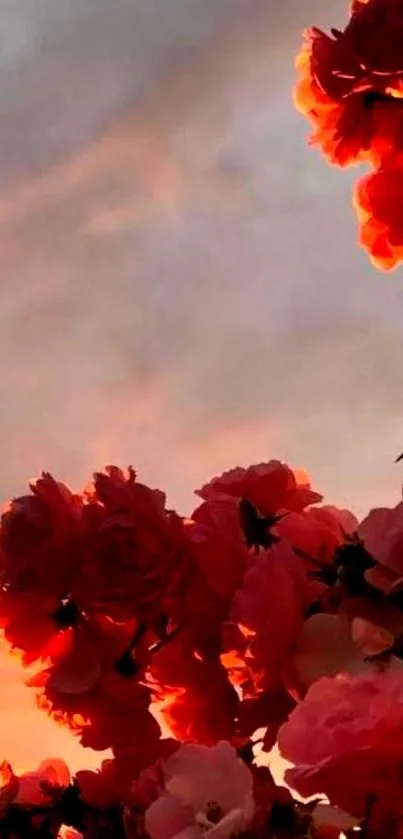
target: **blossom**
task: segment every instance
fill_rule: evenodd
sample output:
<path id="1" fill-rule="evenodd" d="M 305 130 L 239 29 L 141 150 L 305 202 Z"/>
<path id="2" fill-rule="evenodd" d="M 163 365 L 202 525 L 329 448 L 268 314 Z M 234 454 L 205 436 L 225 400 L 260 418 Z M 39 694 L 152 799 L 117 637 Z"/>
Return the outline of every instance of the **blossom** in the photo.
<path id="1" fill-rule="evenodd" d="M 176 753 L 167 760 L 165 768 L 165 794 L 161 795 L 148 809 L 145 816 L 145 827 L 151 839 L 169 839 L 179 836 L 183 839 L 197 839 L 204 836 L 220 839 L 229 839 L 235 834 L 248 828 L 252 821 L 255 807 L 253 795 L 253 776 L 248 768 L 237 755 L 235 749 L 227 742 L 223 741 L 210 748 L 192 744 L 181 746 Z"/>
<path id="2" fill-rule="evenodd" d="M 206 655 L 218 655 L 220 649 L 222 626 L 228 615 L 234 592 L 241 583 L 247 560 L 247 550 L 242 530 L 237 501 L 231 496 L 210 497 L 198 507 L 184 523 L 184 534 L 186 542 L 187 560 L 183 573 L 180 592 L 171 604 L 172 614 L 177 624 L 183 627 L 191 636 L 196 649 Z"/>
<path id="3" fill-rule="evenodd" d="M 28 664 L 46 654 L 47 647 L 61 627 L 75 622 L 76 614 L 74 607 L 66 606 L 71 600 L 65 596 L 77 588 L 81 569 L 80 534 L 83 499 L 47 473 L 43 473 L 42 477 L 30 485 L 31 494 L 13 500 L 1 517 L 0 540 L 0 574 L 2 585 L 0 593 L 0 623 L 10 644 L 23 652 L 24 663 Z"/>
<path id="4" fill-rule="evenodd" d="M 159 638 L 165 631 L 167 620 L 165 614 L 178 587 L 186 548 L 182 519 L 176 513 L 165 510 L 165 494 L 139 483 L 132 469 L 126 474 L 116 467 L 108 467 L 104 473 L 96 473 L 93 484 L 83 494 L 75 494 L 47 473 L 31 485 L 31 494 L 14 500 L 2 517 L 0 533 L 0 570 L 2 586 L 0 593 L 0 623 L 10 644 L 22 651 L 25 664 L 48 656 L 48 648 L 62 629 L 82 626 L 87 618 L 106 617 L 119 622 L 136 621 L 140 630 L 138 644 L 149 629 Z"/>
<path id="5" fill-rule="evenodd" d="M 55 721 L 67 726 L 80 740 L 84 747 L 102 751 L 112 748 L 115 754 L 119 755 L 123 752 L 129 753 L 134 772 L 139 771 L 158 757 L 161 740 L 161 731 L 158 723 L 150 710 L 151 699 L 149 689 L 133 680 L 127 681 L 116 673 L 110 672 L 102 675 L 93 687 L 80 693 L 69 693 L 53 686 L 50 679 L 38 694 L 37 703 L 40 709 L 47 712 Z"/>
<path id="6" fill-rule="evenodd" d="M 348 510 L 342 510 L 329 505 L 323 505 L 316 507 L 311 507 L 299 513 L 294 512 L 282 517 L 275 526 L 275 532 L 290 543 L 293 549 L 314 562 L 325 567 L 330 565 L 334 557 L 335 551 L 350 537 L 357 531 L 358 522 L 354 515 Z"/>
<path id="7" fill-rule="evenodd" d="M 359 534 L 367 550 L 377 563 L 366 571 L 366 578 L 372 585 L 385 593 L 391 593 L 403 587 L 403 502 L 401 502 L 393 508 L 377 508 L 372 510 L 359 526 Z"/>
<path id="8" fill-rule="evenodd" d="M 43 761 L 35 771 L 31 772 L 27 772 L 19 776 L 18 781 L 18 791 L 13 803 L 20 806 L 39 805 L 44 803 L 55 795 L 60 795 L 61 792 L 69 786 L 71 777 L 67 766 L 64 761 L 59 758 L 50 758 Z"/>
<path id="9" fill-rule="evenodd" d="M 348 510 L 341 510 L 332 506 L 324 505 L 306 509 L 299 513 L 289 513 L 281 517 L 273 529 L 274 533 L 288 542 L 293 549 L 302 559 L 312 595 L 312 599 L 320 599 L 322 595 L 326 596 L 327 586 L 335 584 L 339 577 L 339 565 L 342 560 L 341 549 L 351 543 L 358 526 L 358 522 L 354 515 Z"/>
<path id="10" fill-rule="evenodd" d="M 235 721 L 239 700 L 235 690 L 230 683 L 227 672 L 221 663 L 219 657 L 209 658 L 195 651 L 190 637 L 186 633 L 182 633 L 153 657 L 147 674 L 155 705 L 169 730 L 178 739 L 210 745 L 222 739 L 231 739 L 235 729 Z"/>
<path id="11" fill-rule="evenodd" d="M 192 545 L 196 559 L 211 590 L 222 596 L 232 595 L 242 576 L 246 562 L 247 554 L 242 531 L 238 505 L 233 497 L 217 496 L 213 495 L 193 511 L 188 524 L 187 535 Z"/>
<path id="12" fill-rule="evenodd" d="M 297 699 L 301 699 L 312 684 L 323 676 L 335 675 L 341 672 L 349 672 L 355 674 L 371 671 L 377 665 L 369 663 L 368 658 L 381 655 L 394 646 L 395 638 L 391 631 L 376 621 L 376 608 L 373 621 L 354 613 L 352 608 L 349 621 L 347 614 L 316 614 L 308 618 L 304 623 L 297 639 L 294 651 L 285 664 L 284 677 L 288 689 Z M 400 621 L 400 632 L 403 627 Z"/>
<path id="13" fill-rule="evenodd" d="M 126 473 L 112 465 L 102 473 L 95 473 L 93 483 L 86 491 L 86 504 L 83 511 L 83 520 L 85 531 L 84 558 L 82 570 L 82 592 L 83 608 L 95 609 L 117 620 L 128 620 L 134 617 L 140 622 L 147 622 L 164 612 L 166 599 L 173 593 L 180 578 L 184 547 L 182 520 L 176 513 L 167 511 L 165 507 L 165 495 L 160 490 L 152 489 L 137 481 L 136 474 L 132 468 Z"/>
<path id="14" fill-rule="evenodd" d="M 282 510 L 300 511 L 310 504 L 321 500 L 321 496 L 311 489 L 309 477 L 301 470 L 293 470 L 285 464 L 275 460 L 251 466 L 247 468 L 239 467 L 232 469 L 213 479 L 195 492 L 203 499 L 207 499 L 216 494 L 224 494 L 241 499 L 245 499 L 257 509 L 262 516 L 271 516 Z"/>
<path id="15" fill-rule="evenodd" d="M 353 202 L 357 212 L 359 227 L 359 241 L 368 253 L 373 264 L 380 270 L 388 271 L 397 267 L 403 258 L 403 158 L 399 158 L 385 163 L 382 167 L 360 179 L 356 184 L 353 196 Z"/>
<path id="16" fill-rule="evenodd" d="M 332 803 L 359 818 L 364 815 L 369 797 L 376 797 L 378 811 L 399 807 L 400 791 L 400 771 L 403 742 L 403 673 L 400 668 L 366 675 L 341 674 L 320 679 L 309 690 L 305 698 L 295 709 L 279 733 L 278 742 L 281 755 L 295 765 L 286 772 L 286 780 L 304 798 L 319 793 L 327 795 Z"/>
<path id="17" fill-rule="evenodd" d="M 250 556 L 242 587 L 235 594 L 230 615 L 230 622 L 224 627 L 222 660 L 234 683 L 251 687 L 258 692 L 274 687 L 279 684 L 284 663 L 291 651 L 301 627 L 305 610 L 309 604 L 310 594 L 302 563 L 286 542 L 278 542 L 266 551 Z"/>
<path id="18" fill-rule="evenodd" d="M 50 594 L 62 595 L 72 590 L 80 570 L 80 554 L 79 547 L 80 521 L 83 504 L 82 498 L 70 490 L 65 484 L 58 482 L 48 473 L 43 473 L 42 477 L 30 484 L 31 494 L 14 499 L 1 516 L 0 545 L 1 577 L 8 587 L 32 591 L 36 591 L 39 595 Z"/>
<path id="19" fill-rule="evenodd" d="M 0 816 L 4 816 L 4 813 L 11 804 L 22 807 L 37 806 L 48 804 L 57 798 L 70 785 L 70 773 L 64 761 L 59 758 L 50 758 L 41 762 L 36 770 L 23 773 L 19 775 L 15 774 L 11 766 L 6 760 L 0 765 Z"/>
<path id="20" fill-rule="evenodd" d="M 164 494 L 139 483 L 132 469 L 125 473 L 113 466 L 95 475 L 91 486 L 78 495 L 45 475 L 27 496 L 10 504 L 0 526 L 0 625 L 10 646 L 22 652 L 23 664 L 38 664 L 26 682 L 36 691 L 38 706 L 78 736 L 84 747 L 111 752 L 98 771 L 79 771 L 73 782 L 64 763 L 51 759 L 34 771 L 17 776 L 5 761 L 0 769 L 0 834 L 20 835 L 51 826 L 55 835 L 63 824 L 89 839 L 125 830 L 129 839 L 202 839 L 205 834 L 230 839 L 237 835 L 309 835 L 332 839 L 343 824 L 347 831 L 364 817 L 370 828 L 368 836 L 398 838 L 403 822 L 400 788 L 403 741 L 403 550 L 403 504 L 372 511 L 360 524 L 348 510 L 320 504 L 307 477 L 274 460 L 248 469 L 235 468 L 199 490 L 202 500 L 189 519 L 167 510 Z M 297 803 L 289 789 L 277 786 L 267 767 L 255 765 L 256 747 L 268 753 L 277 742 L 284 757 L 293 764 L 286 778 L 301 795 L 327 794 L 330 804 L 318 822 L 317 802 Z"/>
<path id="21" fill-rule="evenodd" d="M 343 31 L 332 29 L 330 36 L 314 27 L 306 31 L 304 46 L 295 61 L 299 77 L 295 90 L 295 105 L 313 124 L 314 130 L 311 141 L 320 146 L 330 162 L 345 165 L 368 159 L 377 166 L 388 155 L 403 148 L 403 106 L 402 97 L 403 60 L 401 46 L 403 27 L 403 15 L 400 0 L 370 0 L 370 2 L 354 2 L 350 19 Z"/>
<path id="22" fill-rule="evenodd" d="M 145 762 L 158 756 L 161 730 L 149 709 L 151 701 L 150 691 L 136 680 L 128 677 L 121 665 L 122 658 L 131 647 L 133 632 L 133 624 L 117 624 L 108 619 L 83 617 L 79 624 L 57 631 L 46 645 L 46 657 L 40 670 L 36 670 L 26 683 L 37 692 L 37 705 L 58 722 L 68 727 L 79 737 L 84 745 L 100 751 L 111 748 L 117 751 L 131 749 L 131 761 L 141 769 Z"/>
<path id="23" fill-rule="evenodd" d="M 29 679 L 30 686 L 37 690 L 37 705 L 55 720 L 71 729 L 81 740 L 83 746 L 102 751 L 112 748 L 116 754 L 130 750 L 133 767 L 139 770 L 158 757 L 161 733 L 159 725 L 150 711 L 151 697 L 150 690 L 135 679 L 122 676 L 116 663 L 128 638 L 128 626 L 115 624 L 106 619 L 102 621 L 94 619 L 80 629 L 74 628 L 65 631 L 58 639 L 58 648 L 49 666 Z"/>

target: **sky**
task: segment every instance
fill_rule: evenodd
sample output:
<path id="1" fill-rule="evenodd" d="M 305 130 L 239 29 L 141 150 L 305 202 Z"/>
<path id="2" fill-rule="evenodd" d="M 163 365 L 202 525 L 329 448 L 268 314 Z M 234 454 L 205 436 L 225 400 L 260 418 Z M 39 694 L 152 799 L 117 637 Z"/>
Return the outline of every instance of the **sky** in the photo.
<path id="1" fill-rule="evenodd" d="M 395 502 L 401 496 L 402 470 L 393 460 L 403 449 L 403 276 L 377 274 L 357 246 L 357 230 L 351 203 L 351 184 L 358 173 L 333 170 L 306 144 L 308 127 L 292 107 L 293 60 L 304 25 L 340 25 L 347 5 L 341 0 L 187 0 L 3 0 L 0 21 L 0 265 L 1 502 L 24 491 L 28 480 L 45 468 L 78 489 L 95 469 L 111 462 L 136 466 L 143 481 L 167 490 L 169 504 L 188 514 L 194 504 L 192 490 L 223 469 L 276 457 L 308 471 L 329 502 L 349 506 L 360 515 L 373 505 Z M 67 748 L 73 764 L 83 758 L 67 739 L 36 711 L 14 663 L 3 662 L 0 700 L 4 725 L 0 730 L 4 755 L 20 765 L 28 747 L 33 760 Z"/>

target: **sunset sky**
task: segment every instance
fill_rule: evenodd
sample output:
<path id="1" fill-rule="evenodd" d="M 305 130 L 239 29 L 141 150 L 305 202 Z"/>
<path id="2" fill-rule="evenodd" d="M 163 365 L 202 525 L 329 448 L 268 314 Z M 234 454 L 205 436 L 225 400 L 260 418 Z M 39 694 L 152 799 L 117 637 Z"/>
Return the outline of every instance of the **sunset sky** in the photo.
<path id="1" fill-rule="evenodd" d="M 376 273 L 356 244 L 356 227 L 350 199 L 352 173 L 333 170 L 306 144 L 307 126 L 291 105 L 293 59 L 304 24 L 340 24 L 346 3 L 336 0 L 131 0 L 3 0 L 0 21 L 0 262 L 1 500 L 22 492 L 28 480 L 44 467 L 73 485 L 81 486 L 95 468 L 110 462 L 136 465 L 143 480 L 167 490 L 170 504 L 190 512 L 193 488 L 228 466 L 277 457 L 306 468 L 330 501 L 364 512 L 370 505 L 392 501 L 399 496 L 403 470 L 392 461 L 403 449 L 403 288 L 401 270 L 389 277 Z M 19 767 L 22 760 L 67 751 L 74 765 L 82 760 L 66 732 L 59 732 L 34 709 L 13 663 L 4 663 L 1 687 L 1 751 Z"/>

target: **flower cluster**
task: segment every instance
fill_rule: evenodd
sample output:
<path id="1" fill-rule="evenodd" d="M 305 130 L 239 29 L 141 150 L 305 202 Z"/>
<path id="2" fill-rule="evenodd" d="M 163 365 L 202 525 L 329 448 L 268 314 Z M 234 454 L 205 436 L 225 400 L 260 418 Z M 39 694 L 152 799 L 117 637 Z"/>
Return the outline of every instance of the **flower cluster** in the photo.
<path id="1" fill-rule="evenodd" d="M 354 0 L 350 4 L 350 17 L 344 30 L 332 29 L 329 35 L 315 28 L 306 31 L 303 48 L 297 58 L 298 81 L 295 90 L 295 103 L 313 125 L 312 143 L 320 147 L 330 163 L 343 166 L 366 162 L 373 170 L 357 182 L 352 200 L 358 213 L 360 242 L 368 252 L 374 265 L 383 270 L 391 270 L 403 260 L 403 5 L 400 0 Z"/>
<path id="2" fill-rule="evenodd" d="M 403 504 L 373 511 L 361 522 L 349 511 L 324 504 L 306 474 L 275 460 L 244 468 L 237 467 L 208 482 L 196 492 L 199 502 L 190 517 L 184 517 L 166 507 L 165 494 L 140 483 L 135 472 L 111 467 L 95 475 L 90 486 L 77 494 L 47 473 L 30 485 L 29 493 L 12 501 L 2 515 L 0 527 L 0 622 L 5 642 L 29 669 L 28 681 L 40 708 L 69 729 L 86 746 L 109 754 L 98 771 L 79 771 L 73 779 L 61 760 L 49 760 L 33 773 L 17 776 L 5 761 L 0 768 L 0 835 L 13 838 L 158 839 L 271 839 L 277 837 L 323 839 L 360 832 L 373 839 L 402 839 L 403 825 Z M 275 744 L 290 766 L 283 786 L 276 783 L 269 768 Z"/>

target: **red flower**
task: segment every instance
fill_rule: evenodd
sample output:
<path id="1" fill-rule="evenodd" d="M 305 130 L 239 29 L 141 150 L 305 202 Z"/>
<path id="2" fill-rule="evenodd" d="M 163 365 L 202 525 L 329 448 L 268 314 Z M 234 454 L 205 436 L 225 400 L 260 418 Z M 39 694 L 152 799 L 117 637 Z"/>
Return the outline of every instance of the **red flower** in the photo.
<path id="1" fill-rule="evenodd" d="M 38 705 L 40 709 L 48 712 L 55 721 L 68 726 L 72 732 L 80 736 L 82 746 L 103 752 L 111 747 L 116 754 L 129 750 L 134 775 L 158 757 L 161 732 L 158 724 L 149 710 L 150 694 L 146 688 L 132 681 L 128 683 L 117 675 L 100 678 L 93 687 L 81 693 L 68 693 L 56 688 L 49 682 L 38 697 Z"/>
<path id="2" fill-rule="evenodd" d="M 93 620 L 63 631 L 56 638 L 51 650 L 51 666 L 30 680 L 29 684 L 38 690 L 38 705 L 58 722 L 67 726 L 79 736 L 83 745 L 101 751 L 111 748 L 117 753 L 131 749 L 133 766 L 140 769 L 158 756 L 160 733 L 160 728 L 149 709 L 151 701 L 150 691 L 134 679 L 122 676 L 115 665 L 130 638 L 129 626 L 114 624 L 108 619 Z"/>
<path id="3" fill-rule="evenodd" d="M 274 533 L 282 537 L 302 559 L 313 599 L 320 598 L 328 592 L 328 586 L 336 582 L 337 578 L 337 551 L 351 539 L 357 530 L 358 522 L 354 515 L 348 511 L 329 506 L 321 506 L 307 509 L 299 513 L 290 513 L 282 517 L 277 523 L 274 529 Z"/>
<path id="4" fill-rule="evenodd" d="M 211 590 L 215 592 L 222 597 L 232 596 L 242 577 L 247 558 L 247 553 L 241 526 L 238 503 L 235 499 L 214 495 L 193 512 L 186 532 L 194 553 L 197 563 L 205 578 Z"/>
<path id="5" fill-rule="evenodd" d="M 71 599 L 71 594 L 76 593 L 81 584 L 82 554 L 81 550 L 83 497 L 73 493 L 63 484 L 56 481 L 48 473 L 43 473 L 42 477 L 31 484 L 31 494 L 13 500 L 1 517 L 0 540 L 0 570 L 2 586 L 0 592 L 0 623 L 11 646 L 22 652 L 24 665 L 48 656 L 48 646 L 61 629 L 75 624 L 79 611 Z"/>
<path id="6" fill-rule="evenodd" d="M 247 551 L 241 525 L 238 502 L 233 498 L 226 496 L 213 496 L 196 509 L 189 520 L 185 521 L 185 533 L 187 549 L 187 559 L 186 570 L 183 574 L 181 589 L 172 606 L 174 619 L 180 626 L 184 627 L 192 638 L 195 648 L 208 656 L 220 654 L 222 625 L 227 618 L 234 593 L 241 583 L 247 559 Z"/>
<path id="7" fill-rule="evenodd" d="M 310 595 L 302 563 L 285 542 L 279 542 L 270 549 L 255 556 L 250 556 L 242 587 L 235 593 L 231 613 L 231 623 L 224 628 L 224 653 L 221 659 L 229 671 L 233 683 L 244 686 L 247 692 L 254 691 L 260 692 L 274 687 L 280 683 L 284 664 L 298 636 Z"/>
<path id="8" fill-rule="evenodd" d="M 358 522 L 354 515 L 347 510 L 343 510 L 330 506 L 323 506 L 309 508 L 300 513 L 291 513 L 281 518 L 275 528 L 275 532 L 288 542 L 294 550 L 298 552 L 318 565 L 327 566 L 332 562 L 336 549 L 345 543 L 347 537 L 352 536 L 357 530 Z"/>
<path id="9" fill-rule="evenodd" d="M 136 482 L 133 469 L 126 475 L 116 467 L 108 467 L 105 473 L 96 474 L 92 487 L 83 495 L 77 495 L 47 474 L 31 485 L 32 494 L 15 500 L 2 516 L 0 534 L 0 567 L 2 586 L 0 593 L 0 622 L 11 645 L 21 650 L 26 664 L 49 655 L 48 646 L 61 630 L 82 625 L 89 617 L 106 616 L 119 621 L 135 621 L 138 631 L 137 646 L 142 646 L 141 659 L 145 663 L 150 630 L 159 639 L 165 632 L 171 602 L 180 581 L 186 546 L 182 519 L 174 513 L 165 511 L 165 495 Z"/>
<path id="10" fill-rule="evenodd" d="M 181 634 L 154 656 L 149 671 L 150 683 L 159 712 L 172 735 L 179 740 L 211 745 L 222 739 L 231 740 L 234 733 L 234 722 L 238 705 L 238 698 L 228 679 L 227 673 L 218 660 L 204 658 L 193 650 L 191 641 L 185 634 Z"/>
<path id="11" fill-rule="evenodd" d="M 353 202 L 356 209 L 359 223 L 359 239 L 361 244 L 369 254 L 371 261 L 378 269 L 386 271 L 396 268 L 403 259 L 403 159 L 399 157 L 392 162 L 387 163 L 376 171 L 360 179 L 356 185 L 353 198 Z"/>
<path id="12" fill-rule="evenodd" d="M 80 569 L 80 530 L 83 499 L 78 495 L 74 494 L 63 484 L 54 480 L 48 473 L 43 473 L 41 478 L 30 484 L 31 494 L 13 500 L 1 517 L 0 548 L 1 575 L 3 584 L 14 590 L 25 592 L 37 592 L 40 596 L 53 595 L 57 597 L 63 596 L 75 586 Z"/>
<path id="13" fill-rule="evenodd" d="M 403 12 L 400 0 L 369 0 L 369 2 L 355 2 L 352 6 L 352 15 L 344 31 L 332 30 L 332 37 L 313 27 L 306 32 L 305 43 L 297 59 L 296 65 L 300 77 L 295 90 L 295 103 L 314 125 L 312 142 L 319 145 L 331 162 L 346 165 L 368 159 L 378 164 L 386 154 L 403 148 L 403 104 L 401 100 L 403 89 L 403 58 L 401 46 L 403 34 Z"/>
<path id="14" fill-rule="evenodd" d="M 366 570 L 366 578 L 372 585 L 386 594 L 403 589 L 403 501 L 394 508 L 381 508 L 373 509 L 360 525 L 359 534 L 364 543 L 366 548 L 376 562 L 375 566 Z"/>
<path id="15" fill-rule="evenodd" d="M 27 666 L 38 660 L 47 658 L 49 648 L 60 631 L 59 627 L 52 617 L 58 607 L 58 602 L 54 596 L 41 596 L 34 593 L 16 593 L 12 589 L 0 590 L 0 622 L 6 639 L 13 651 L 17 650 L 21 655 L 23 665 Z"/>
<path id="16" fill-rule="evenodd" d="M 82 589 L 82 601 L 85 608 L 98 611 L 118 620 L 128 620 L 134 617 L 140 622 L 148 622 L 164 612 L 167 601 L 174 591 L 180 578 L 184 547 L 182 520 L 175 513 L 165 511 L 165 494 L 137 482 L 135 472 L 130 468 L 126 476 L 122 470 L 113 466 L 107 468 L 105 473 L 95 473 L 93 486 L 86 493 L 87 503 L 83 512 L 85 538 Z"/>
<path id="17" fill-rule="evenodd" d="M 285 464 L 278 461 L 273 460 L 268 462 L 251 466 L 247 468 L 239 467 L 232 469 L 213 479 L 195 492 L 205 500 L 219 494 L 224 494 L 240 499 L 245 499 L 256 508 L 262 516 L 271 516 L 280 511 L 287 510 L 299 512 L 307 506 L 321 500 L 321 496 L 311 489 L 309 477 L 301 470 L 293 470 Z"/>

